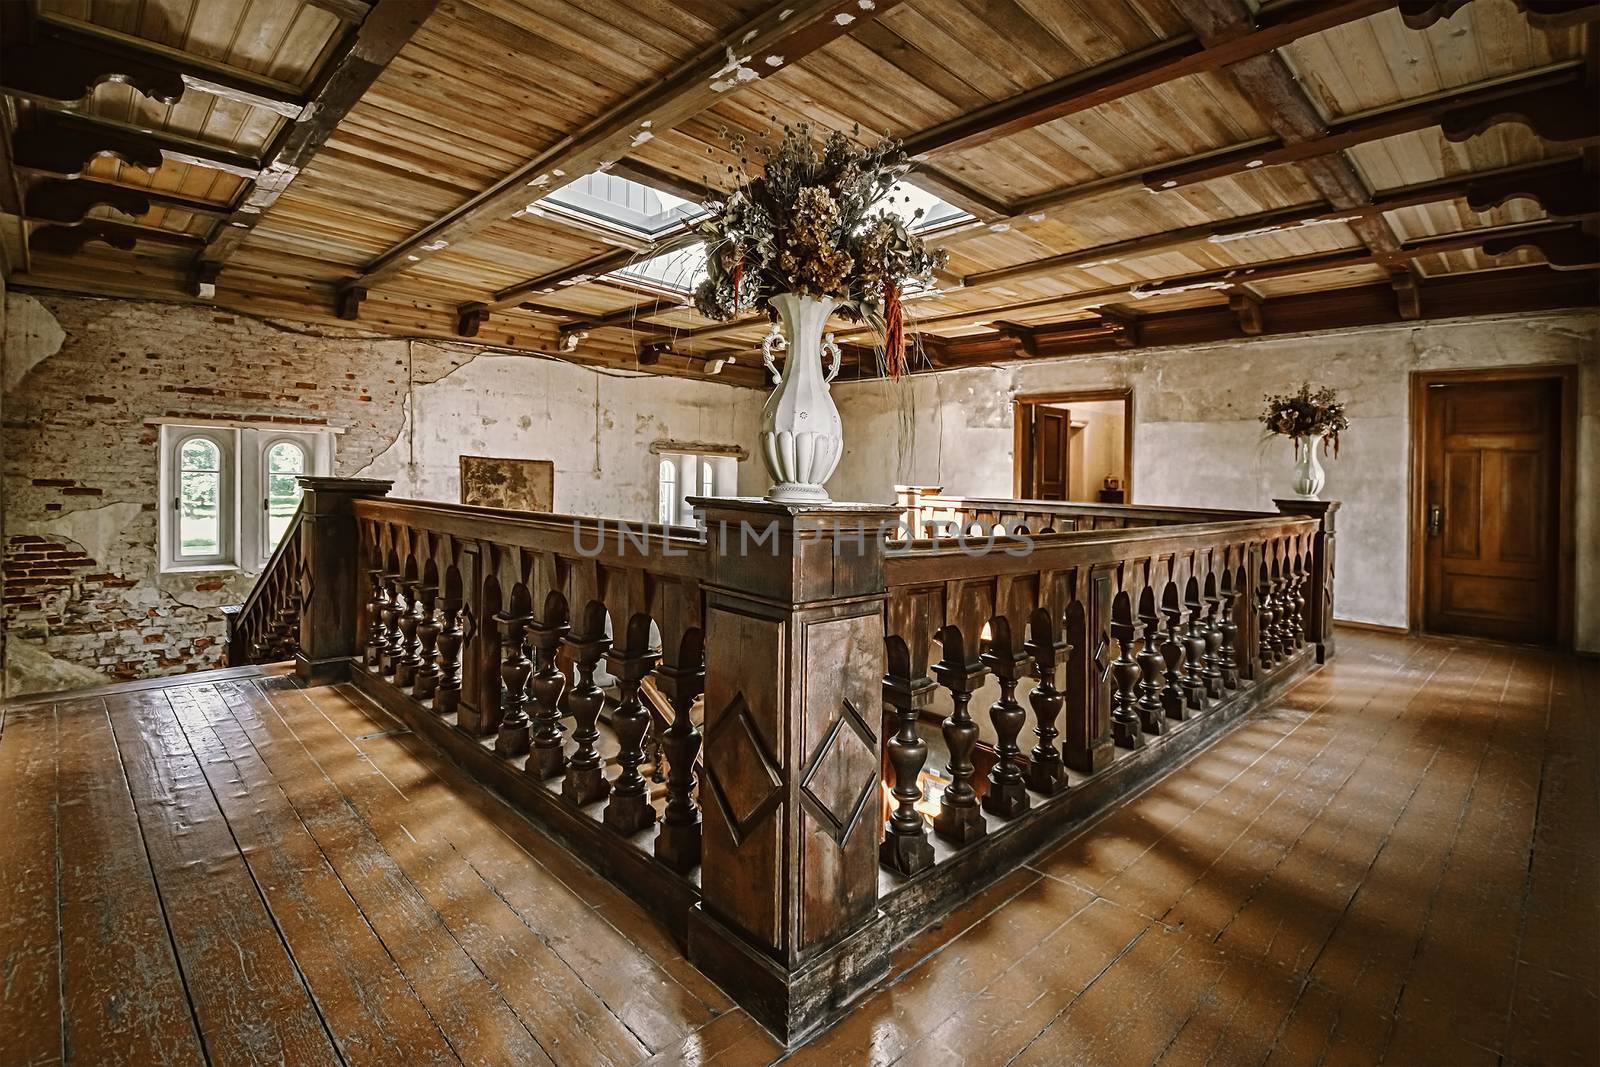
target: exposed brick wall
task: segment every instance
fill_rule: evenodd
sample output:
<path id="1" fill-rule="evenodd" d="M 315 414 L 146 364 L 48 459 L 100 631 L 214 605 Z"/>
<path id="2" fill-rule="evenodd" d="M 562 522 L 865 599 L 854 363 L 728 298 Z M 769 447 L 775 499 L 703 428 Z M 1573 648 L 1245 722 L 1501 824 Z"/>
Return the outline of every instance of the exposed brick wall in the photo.
<path id="1" fill-rule="evenodd" d="M 409 363 L 418 382 L 434 381 L 468 360 L 471 354 L 400 342 L 276 327 L 250 318 L 192 306 L 11 292 L 6 295 L 6 380 L 13 383 L 4 396 L 4 621 L 10 641 L 27 642 L 53 657 L 92 668 L 111 679 L 195 671 L 220 664 L 225 626 L 216 608 L 243 600 L 254 574 L 160 574 L 157 549 L 158 431 L 150 417 L 215 418 L 341 427 L 334 472 L 353 474 L 391 443 L 402 428 Z M 11 693 L 38 688 L 26 678 L 10 678 Z M 65 336 L 52 354 L 56 324 Z"/>

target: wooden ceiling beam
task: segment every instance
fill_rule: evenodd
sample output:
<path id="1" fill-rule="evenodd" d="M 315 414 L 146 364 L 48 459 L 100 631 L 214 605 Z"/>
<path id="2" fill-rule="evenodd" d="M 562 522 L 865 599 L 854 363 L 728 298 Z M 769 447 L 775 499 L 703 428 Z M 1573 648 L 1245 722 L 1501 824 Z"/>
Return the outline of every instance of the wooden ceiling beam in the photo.
<path id="1" fill-rule="evenodd" d="M 199 248 L 202 239 L 192 235 L 155 227 L 144 227 L 103 220 L 93 220 L 76 225 L 47 224 L 35 227 L 30 238 L 30 245 L 35 251 L 66 255 L 74 255 L 82 251 L 85 245 L 93 240 L 123 251 L 132 251 L 140 241 L 186 248 Z"/>
<path id="2" fill-rule="evenodd" d="M 438 0 L 376 0 L 363 22 L 348 34 L 339 51 L 319 75 L 304 114 L 281 129 L 267 150 L 258 174 L 241 190 L 229 217 L 213 229 L 197 260 L 207 264 L 223 265 L 326 142 L 333 131 L 437 6 Z"/>
<path id="3" fill-rule="evenodd" d="M 1157 254 L 1200 242 L 1220 244 L 1234 240 L 1332 224 L 1351 224 L 1402 208 L 1466 199 L 1473 210 L 1483 212 L 1517 197 L 1536 199 L 1553 219 L 1582 218 L 1600 212 L 1600 191 L 1582 178 L 1581 163 L 1575 156 L 1476 174 L 1466 174 L 1373 194 L 1365 204 L 1349 209 L 1331 208 L 1325 204 L 1285 208 L 1217 223 L 1209 223 L 1083 249 L 964 276 L 964 288 L 981 288 Z"/>
<path id="4" fill-rule="evenodd" d="M 1445 125 L 1448 137 L 1454 128 L 1459 141 L 1500 121 L 1525 121 L 1544 138 L 1558 144 L 1585 144 L 1600 133 L 1595 127 L 1595 106 L 1583 88 L 1581 63 L 1572 62 L 1498 79 L 1328 122 L 1326 134 L 1289 144 L 1280 138 L 1256 143 L 1146 171 L 1142 182 L 1150 189 L 1166 190 L 1270 166 L 1299 162 L 1398 134 Z M 1468 120 L 1473 124 L 1470 130 L 1459 124 Z"/>
<path id="5" fill-rule="evenodd" d="M 1367 284 L 1293 295 L 1260 302 L 1254 325 L 1244 324 L 1233 305 L 1217 305 L 1140 315 L 1139 349 L 1236 341 L 1245 338 L 1476 315 L 1504 314 L 1600 305 L 1600 272 L 1558 274 L 1543 265 L 1467 272 L 1419 283 L 1426 300 L 1419 300 L 1414 317 L 1403 312 L 1389 283 Z M 933 370 L 1124 350 L 1124 338 L 1106 330 L 1099 319 L 1079 319 L 1028 326 L 1037 355 L 1019 353 L 1009 323 L 981 335 L 940 339 L 936 344 L 940 359 Z M 847 365 L 844 377 L 878 377 L 870 363 Z"/>
<path id="6" fill-rule="evenodd" d="M 1251 106 L 1286 146 L 1326 137 L 1328 129 L 1318 107 L 1276 50 L 1248 57 L 1224 68 Z M 1338 209 L 1362 208 L 1371 204 L 1371 192 L 1350 161 L 1340 152 L 1301 160 L 1301 169 L 1327 202 Z M 1250 31 L 1254 15 L 1242 0 L 1174 0 L 1177 8 L 1209 48 Z M 1347 224 L 1370 249 L 1394 252 L 1400 243 L 1388 222 L 1379 216 L 1354 217 Z"/>
<path id="7" fill-rule="evenodd" d="M 703 51 L 663 79 L 653 82 L 469 201 L 372 260 L 350 284 L 370 286 L 507 218 L 530 203 L 589 173 L 614 164 L 639 145 L 710 108 L 744 86 L 783 69 L 843 35 L 859 20 L 871 19 L 895 7 L 901 0 L 881 0 L 866 6 L 855 0 L 785 0 L 768 6 L 762 13 Z"/>
<path id="8" fill-rule="evenodd" d="M 921 159 L 937 152 L 970 148 L 1059 119 L 1183 77 L 1214 70 L 1339 25 L 1365 18 L 1393 6 L 1396 0 L 1297 0 L 1261 10 L 1245 32 L 1209 46 L 1195 35 L 1174 38 L 973 111 L 906 138 L 905 149 Z"/>
<path id="9" fill-rule="evenodd" d="M 260 171 L 260 160 L 212 144 L 166 132 L 94 116 L 35 107 L 31 127 L 14 135 L 13 156 L 16 165 L 63 175 L 78 175 L 100 154 L 110 154 L 152 173 L 168 159 L 253 179 Z"/>
<path id="10" fill-rule="evenodd" d="M 294 119 L 303 111 L 306 101 L 285 86 L 195 58 L 156 43 L 49 16 L 39 16 L 33 20 L 26 37 L 8 46 L 0 56 L 0 87 L 9 95 L 47 102 L 74 103 L 85 100 L 99 84 L 112 81 L 126 84 L 151 99 L 168 104 L 176 103 L 187 88 Z"/>

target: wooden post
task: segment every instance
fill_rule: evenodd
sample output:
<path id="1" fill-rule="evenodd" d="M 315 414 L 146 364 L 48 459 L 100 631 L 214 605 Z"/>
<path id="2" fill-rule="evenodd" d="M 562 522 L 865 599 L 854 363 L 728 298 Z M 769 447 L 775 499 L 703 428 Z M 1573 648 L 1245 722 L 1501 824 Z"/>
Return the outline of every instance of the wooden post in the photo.
<path id="1" fill-rule="evenodd" d="M 896 497 L 901 519 L 909 537 L 914 539 L 928 536 L 928 529 L 922 513 L 922 498 L 936 496 L 942 492 L 942 486 L 906 485 L 895 485 Z"/>
<path id="2" fill-rule="evenodd" d="M 1309 516 L 1319 519 L 1320 528 L 1313 537 L 1311 572 L 1304 594 L 1310 605 L 1307 615 L 1306 640 L 1315 644 L 1317 663 L 1325 663 L 1335 655 L 1333 600 L 1334 596 L 1335 520 L 1341 502 L 1334 500 L 1274 499 L 1279 511 L 1284 514 Z"/>
<path id="3" fill-rule="evenodd" d="M 296 673 L 305 683 L 314 684 L 343 680 L 349 676 L 350 657 L 361 655 L 364 635 L 358 632 L 359 601 L 366 598 L 365 577 L 358 566 L 358 537 L 352 502 L 357 499 L 386 496 L 393 484 L 391 480 L 308 476 L 297 479 L 303 491 L 300 536 L 302 540 L 301 612 L 299 623 L 299 650 L 295 656 Z"/>
<path id="4" fill-rule="evenodd" d="M 795 1042 L 887 970 L 887 946 L 874 934 L 881 830 L 882 687 L 886 671 L 883 630 L 886 590 L 883 558 L 885 535 L 899 515 L 893 506 L 859 504 L 781 505 L 755 499 L 693 498 L 706 517 L 711 574 L 702 582 L 706 594 L 702 900 L 689 919 L 689 958 L 724 988 L 744 990 L 740 1001 L 783 1041 Z"/>

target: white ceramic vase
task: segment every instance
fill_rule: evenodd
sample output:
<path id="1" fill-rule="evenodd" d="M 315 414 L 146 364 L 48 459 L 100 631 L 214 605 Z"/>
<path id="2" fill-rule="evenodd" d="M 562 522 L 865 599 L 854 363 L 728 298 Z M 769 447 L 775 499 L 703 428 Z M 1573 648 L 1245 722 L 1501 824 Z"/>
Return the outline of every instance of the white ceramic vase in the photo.
<path id="1" fill-rule="evenodd" d="M 770 501 L 788 504 L 828 503 L 830 499 L 823 485 L 838 465 L 842 452 L 842 424 L 828 386 L 838 371 L 839 351 L 830 334 L 824 339 L 824 326 L 838 302 L 829 298 L 783 294 L 770 298 L 781 320 L 781 336 L 776 329 L 763 347 L 767 367 L 778 375 L 772 360 L 773 349 L 785 349 L 787 354 L 779 382 L 763 408 L 759 438 L 762 458 L 774 484 L 765 496 Z M 832 358 L 830 370 L 825 375 L 822 363 L 825 350 Z"/>
<path id="2" fill-rule="evenodd" d="M 1325 483 L 1325 472 L 1320 463 L 1317 454 L 1322 438 L 1297 438 L 1293 438 L 1296 459 L 1295 478 L 1293 488 L 1295 495 L 1301 499 L 1316 500 Z"/>

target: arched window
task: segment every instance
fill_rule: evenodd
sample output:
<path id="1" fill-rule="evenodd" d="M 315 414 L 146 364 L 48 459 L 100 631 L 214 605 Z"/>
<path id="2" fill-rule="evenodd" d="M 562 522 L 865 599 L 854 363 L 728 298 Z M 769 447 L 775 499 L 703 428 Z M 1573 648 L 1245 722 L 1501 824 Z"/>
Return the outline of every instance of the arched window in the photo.
<path id="1" fill-rule="evenodd" d="M 225 556 L 227 552 L 228 518 L 224 505 L 227 495 L 224 449 L 220 441 L 208 435 L 191 435 L 181 440 L 177 447 L 177 474 L 174 499 L 176 539 L 174 556 L 189 561 L 209 560 Z"/>
<path id="2" fill-rule="evenodd" d="M 297 508 L 301 494 L 298 477 L 307 473 L 307 453 L 300 444 L 287 440 L 279 440 L 270 444 L 265 453 L 263 477 L 265 517 L 265 536 L 262 548 L 263 557 L 270 556 L 287 529 Z"/>
<path id="3" fill-rule="evenodd" d="M 672 458 L 662 458 L 658 468 L 658 522 L 664 525 L 674 524 L 676 520 L 677 504 L 677 465 Z"/>

